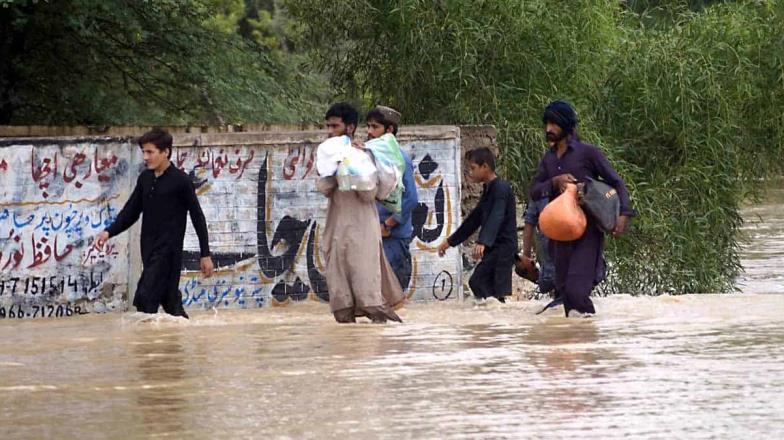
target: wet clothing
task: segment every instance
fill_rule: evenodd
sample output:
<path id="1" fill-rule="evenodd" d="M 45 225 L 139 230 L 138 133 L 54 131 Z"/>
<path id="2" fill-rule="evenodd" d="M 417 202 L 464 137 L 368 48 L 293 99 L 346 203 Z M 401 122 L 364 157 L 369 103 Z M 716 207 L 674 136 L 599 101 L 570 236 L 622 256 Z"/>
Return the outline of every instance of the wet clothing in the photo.
<path id="1" fill-rule="evenodd" d="M 411 239 L 413 234 L 413 228 L 411 215 L 418 202 L 418 198 L 415 180 L 412 160 L 406 152 L 401 150 L 406 164 L 405 171 L 402 178 L 404 186 L 404 191 L 401 203 L 401 212 L 394 215 L 385 207 L 380 203 L 376 203 L 379 219 L 382 222 L 391 216 L 397 222 L 396 226 L 391 229 L 389 238 Z"/>
<path id="2" fill-rule="evenodd" d="M 411 213 L 418 203 L 418 199 L 412 160 L 408 154 L 401 149 L 406 165 L 404 174 L 402 179 L 405 189 L 402 197 L 401 212 L 394 215 L 380 203 L 376 203 L 380 222 L 382 223 L 391 216 L 397 223 L 390 231 L 390 235 L 382 239 L 385 254 L 401 286 L 404 290 L 408 287 L 412 271 L 412 260 L 409 247 L 412 240 L 413 232 Z"/>
<path id="3" fill-rule="evenodd" d="M 476 298 L 486 298 L 492 296 L 501 300 L 512 293 L 512 274 L 515 255 L 517 251 L 516 211 L 515 197 L 510 184 L 499 177 L 484 185 L 481 197 L 477 205 L 465 219 L 461 225 L 447 240 L 450 246 L 456 246 L 468 239 L 477 229 L 481 227 L 477 243 L 485 245 L 484 256 L 475 269 L 469 281 L 469 286 Z"/>
<path id="4" fill-rule="evenodd" d="M 516 250 L 516 246 L 501 245 L 485 251 L 480 263 L 476 266 L 469 280 L 469 286 L 475 298 L 479 299 L 491 297 L 494 297 L 505 303 L 505 297 L 512 293 L 512 274 L 514 263 L 514 253 Z"/>
<path id="5" fill-rule="evenodd" d="M 406 298 L 383 252 L 381 237 L 375 199 L 377 192 L 384 193 L 384 186 L 391 188 L 395 183 L 394 179 L 385 180 L 379 172 L 379 183 L 375 189 L 368 191 L 338 191 L 336 177 L 321 177 L 317 182 L 317 189 L 329 199 L 327 215 L 323 236 L 322 246 L 325 257 L 326 277 L 329 293 L 330 308 L 337 322 L 354 322 L 356 316 L 366 316 L 375 322 L 383 322 L 388 319 L 400 321 L 392 309 Z"/>
<path id="6" fill-rule="evenodd" d="M 183 244 L 186 227 L 186 213 L 190 213 L 191 220 L 199 240 L 201 257 L 210 256 L 206 221 L 190 178 L 181 170 L 171 165 L 157 178 L 153 170 L 145 170 L 140 174 L 133 192 L 113 223 L 106 230 L 111 238 L 130 228 L 142 214 L 141 249 L 143 269 L 133 302 L 139 312 L 156 313 L 160 304 L 168 314 L 188 317 L 182 306 L 182 297 L 178 288 L 182 264 Z"/>
<path id="7" fill-rule="evenodd" d="M 563 296 L 565 313 L 575 309 L 582 313 L 596 313 L 590 295 L 593 288 L 605 278 L 605 263 L 603 254 L 604 234 L 590 216 L 586 216 L 588 221 L 587 227 L 583 236 L 577 240 L 566 242 L 551 240 L 550 248 L 555 267 L 555 287 L 558 293 Z M 545 197 L 551 200 L 558 196 L 558 190 L 552 186 L 552 178 L 562 174 L 570 173 L 579 181 L 585 181 L 586 177 L 602 180 L 617 191 L 620 199 L 620 215 L 635 216 L 625 184 L 600 150 L 595 146 L 581 142 L 574 136 L 569 140 L 565 153 L 558 159 L 555 149 L 550 149 L 544 156 L 540 163 L 530 191 L 530 197 L 535 200 Z"/>
<path id="8" fill-rule="evenodd" d="M 390 265 L 392 270 L 402 289 L 405 291 L 409 286 L 412 274 L 412 257 L 410 251 L 410 247 L 411 239 L 384 237 L 382 242 L 384 253 Z"/>
<path id="9" fill-rule="evenodd" d="M 552 260 L 549 249 L 550 241 L 538 228 L 538 223 L 539 215 L 549 202 L 548 197 L 536 200 L 529 200 L 524 215 L 524 223 L 532 225 L 535 229 L 535 235 L 537 252 L 536 255 L 540 268 L 539 276 L 537 283 L 540 293 L 546 293 L 551 292 L 554 288 L 555 267 Z"/>

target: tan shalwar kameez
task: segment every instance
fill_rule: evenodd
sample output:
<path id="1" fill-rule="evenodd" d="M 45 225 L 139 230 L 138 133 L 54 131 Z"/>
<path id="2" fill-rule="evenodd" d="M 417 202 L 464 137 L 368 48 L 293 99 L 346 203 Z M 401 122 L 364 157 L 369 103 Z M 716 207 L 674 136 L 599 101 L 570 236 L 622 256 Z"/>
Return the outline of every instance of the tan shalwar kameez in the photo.
<path id="1" fill-rule="evenodd" d="M 317 183 L 318 190 L 329 199 L 328 209 L 322 244 L 326 261 L 326 278 L 329 291 L 330 309 L 338 322 L 354 322 L 356 316 L 366 316 L 375 322 L 384 322 L 389 319 L 401 321 L 392 309 L 405 299 L 402 289 L 383 251 L 378 215 L 375 203 L 376 194 L 388 193 L 395 181 L 379 172 L 379 181 L 375 189 L 368 191 L 342 191 L 337 189 L 336 177 L 321 177 Z"/>

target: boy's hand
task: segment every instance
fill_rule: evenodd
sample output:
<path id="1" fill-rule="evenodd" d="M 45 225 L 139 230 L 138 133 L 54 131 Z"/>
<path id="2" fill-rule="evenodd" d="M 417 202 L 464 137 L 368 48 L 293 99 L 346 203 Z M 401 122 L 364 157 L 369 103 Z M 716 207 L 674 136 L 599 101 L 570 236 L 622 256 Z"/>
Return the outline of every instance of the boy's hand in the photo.
<path id="1" fill-rule="evenodd" d="M 473 254 L 473 256 L 475 260 L 479 260 L 483 257 L 485 249 L 485 245 L 484 245 L 480 243 L 476 243 L 474 247 Z"/>
<path id="2" fill-rule="evenodd" d="M 95 240 L 95 246 L 99 249 L 103 248 L 104 244 L 108 241 L 109 237 L 109 233 L 106 231 L 101 231 L 97 236 Z"/>
<path id="3" fill-rule="evenodd" d="M 200 258 L 200 263 L 201 271 L 206 278 L 212 277 L 214 270 L 214 266 L 210 256 Z"/>
<path id="4" fill-rule="evenodd" d="M 444 256 L 446 251 L 450 246 L 448 242 L 449 241 L 445 239 L 439 246 L 438 249 L 438 253 L 439 257 L 443 257 Z"/>

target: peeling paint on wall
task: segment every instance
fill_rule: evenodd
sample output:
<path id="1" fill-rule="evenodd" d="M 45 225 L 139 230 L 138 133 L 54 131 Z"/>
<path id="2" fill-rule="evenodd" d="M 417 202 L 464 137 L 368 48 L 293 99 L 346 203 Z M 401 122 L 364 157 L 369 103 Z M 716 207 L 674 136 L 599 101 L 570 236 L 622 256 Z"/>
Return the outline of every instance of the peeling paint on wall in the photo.
<path id="1" fill-rule="evenodd" d="M 182 147 L 175 151 L 178 164 L 194 181 L 207 219 L 214 262 L 218 268 L 216 276 L 204 280 L 199 273 L 198 241 L 190 225 L 185 240 L 186 255 L 181 286 L 185 307 L 258 307 L 308 299 L 328 301 L 328 288 L 324 274 L 323 258 L 319 244 L 326 216 L 327 200 L 315 190 L 315 157 L 317 139 L 268 145 L 241 145 Z M 429 139 L 424 135 L 401 139 L 401 145 L 412 157 L 420 202 L 413 214 L 414 238 L 411 246 L 413 265 L 413 278 L 405 290 L 413 300 L 441 300 L 459 297 L 460 260 L 456 252 L 440 259 L 436 252 L 437 245 L 454 230 L 459 222 L 460 180 L 458 174 L 460 149 L 458 131 L 450 137 Z"/>
<path id="2" fill-rule="evenodd" d="M 0 318 L 28 318 L 68 316 L 110 310 L 123 310 L 127 309 L 128 261 L 128 237 L 114 240 L 102 250 L 93 246 L 93 237 L 111 223 L 129 194 L 129 176 L 131 172 L 132 154 L 129 142 L 97 139 L 37 139 L 18 142 L 4 140 L 0 145 Z"/>
<path id="3" fill-rule="evenodd" d="M 131 192 L 142 167 L 140 150 L 129 138 L 0 139 L 0 317 L 58 316 L 129 309 L 129 284 L 138 282 L 138 272 L 130 262 L 139 251 L 128 232 L 112 239 L 103 250 L 92 245 L 95 236 L 112 222 Z M 191 308 L 229 307 L 252 308 L 303 300 L 328 301 L 328 289 L 320 243 L 328 201 L 316 191 L 315 151 L 323 133 L 301 132 L 293 133 L 240 133 L 177 135 L 171 161 L 191 176 L 207 220 L 216 275 L 204 280 L 199 271 L 199 243 L 189 221 L 185 239 L 185 254 L 180 288 L 185 306 Z M 414 127 L 401 133 L 400 144 L 412 157 L 420 202 L 413 213 L 414 237 L 411 246 L 414 273 L 406 292 L 412 300 L 442 300 L 458 298 L 462 293 L 461 260 L 458 249 L 451 249 L 445 258 L 437 257 L 436 246 L 458 227 L 460 220 L 460 130 L 455 127 Z"/>

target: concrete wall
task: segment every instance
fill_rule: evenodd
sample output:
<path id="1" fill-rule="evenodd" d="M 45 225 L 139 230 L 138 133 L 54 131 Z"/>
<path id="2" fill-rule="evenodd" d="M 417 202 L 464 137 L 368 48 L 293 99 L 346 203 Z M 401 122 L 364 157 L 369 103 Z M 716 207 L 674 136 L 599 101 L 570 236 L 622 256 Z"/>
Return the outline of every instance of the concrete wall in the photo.
<path id="1" fill-rule="evenodd" d="M 209 225 L 211 246 L 218 271 L 212 279 L 203 279 L 198 272 L 198 242 L 189 224 L 185 242 L 186 257 L 180 286 L 186 308 L 258 307 L 295 300 L 325 300 L 328 296 L 319 244 L 328 201 L 315 191 L 315 148 L 325 138 L 322 131 L 289 132 L 176 134 L 172 162 L 192 175 Z M 84 313 L 127 309 L 139 271 L 136 231 L 111 240 L 110 251 L 100 252 L 92 246 L 92 237 L 112 221 L 127 198 L 142 166 L 139 149 L 126 138 L 0 139 L 0 252 L 1 306 L 33 314 L 36 307 L 53 307 L 55 316 L 59 303 Z M 453 249 L 442 259 L 434 252 L 439 242 L 459 226 L 461 198 L 461 130 L 457 126 L 405 127 L 398 138 L 413 159 L 420 203 L 414 214 L 415 237 L 411 247 L 415 271 L 406 293 L 414 300 L 454 299 L 462 295 L 462 264 L 459 249 Z"/>
<path id="2" fill-rule="evenodd" d="M 7 125 L 0 125 L 0 138 L 19 137 L 62 137 L 111 136 L 115 137 L 122 136 L 135 136 L 150 130 L 154 126 L 118 126 L 96 125 L 64 126 L 22 125 L 11 126 Z M 208 125 L 179 125 L 165 126 L 164 128 L 173 134 L 227 133 L 246 132 L 285 132 L 317 130 L 321 127 L 317 124 L 308 123 L 292 124 L 279 124 L 249 123 L 247 124 Z"/>
<path id="3" fill-rule="evenodd" d="M 129 240 L 127 236 L 114 241 L 102 251 L 92 246 L 93 237 L 110 223 L 130 193 L 132 180 L 136 177 L 138 161 L 128 139 L 90 138 L 65 140 L 59 139 L 0 140 L 0 318 L 65 316 L 96 311 L 125 310 L 128 304 Z"/>

